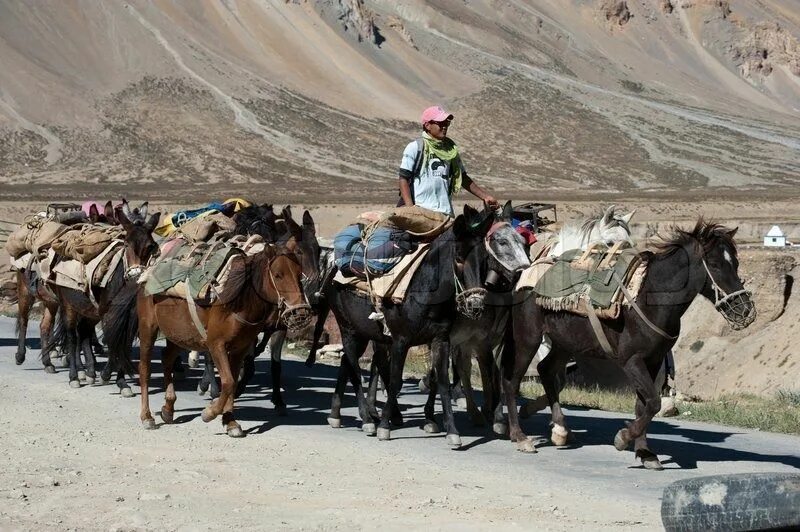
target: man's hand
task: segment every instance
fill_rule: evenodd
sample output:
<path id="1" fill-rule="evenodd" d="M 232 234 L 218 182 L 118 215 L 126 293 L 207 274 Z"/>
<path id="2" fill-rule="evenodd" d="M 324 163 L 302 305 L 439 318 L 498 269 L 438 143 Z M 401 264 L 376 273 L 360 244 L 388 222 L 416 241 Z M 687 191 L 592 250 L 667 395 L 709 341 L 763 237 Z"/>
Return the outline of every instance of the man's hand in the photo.
<path id="1" fill-rule="evenodd" d="M 492 196 L 488 194 L 484 196 L 483 200 L 486 206 L 487 206 L 493 209 L 497 209 L 499 207 L 499 203 L 497 199 Z"/>

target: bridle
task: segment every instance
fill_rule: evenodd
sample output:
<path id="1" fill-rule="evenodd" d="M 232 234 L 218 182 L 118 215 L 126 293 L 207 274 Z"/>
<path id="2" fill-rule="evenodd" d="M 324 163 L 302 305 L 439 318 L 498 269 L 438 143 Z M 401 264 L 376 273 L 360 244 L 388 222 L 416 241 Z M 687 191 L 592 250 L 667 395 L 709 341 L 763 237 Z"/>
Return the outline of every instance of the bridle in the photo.
<path id="1" fill-rule="evenodd" d="M 277 305 L 280 321 L 281 319 L 290 331 L 296 331 L 305 328 L 310 322 L 312 318 L 311 311 L 311 307 L 308 303 L 304 292 L 301 287 L 304 303 L 293 305 L 288 305 L 287 300 L 281 293 L 272 271 L 272 260 L 278 256 L 268 259 L 267 270 L 272 284 L 278 297 Z M 260 294 L 256 289 L 256 294 L 259 298 L 268 303 L 274 304 Z"/>
<path id="2" fill-rule="evenodd" d="M 716 310 L 721 313 L 733 330 L 742 330 L 751 324 L 757 318 L 757 312 L 755 306 L 752 302 L 752 292 L 743 288 L 739 290 L 729 293 L 719 286 L 711 272 L 704 257 L 701 260 L 712 286 L 714 293 L 714 305 Z"/>

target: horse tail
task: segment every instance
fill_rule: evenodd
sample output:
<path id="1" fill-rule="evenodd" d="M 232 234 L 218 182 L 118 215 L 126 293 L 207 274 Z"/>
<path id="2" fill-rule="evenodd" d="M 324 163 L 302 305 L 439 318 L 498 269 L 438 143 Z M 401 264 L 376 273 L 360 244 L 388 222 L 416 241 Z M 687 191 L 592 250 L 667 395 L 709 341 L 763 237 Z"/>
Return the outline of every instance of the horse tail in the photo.
<path id="1" fill-rule="evenodd" d="M 102 327 L 104 340 L 108 348 L 108 362 L 112 367 L 117 368 L 131 375 L 135 374 L 135 369 L 131 359 L 131 351 L 138 332 L 138 316 L 136 303 L 139 286 L 136 282 L 127 282 L 112 299 L 109 309 L 102 319 Z"/>

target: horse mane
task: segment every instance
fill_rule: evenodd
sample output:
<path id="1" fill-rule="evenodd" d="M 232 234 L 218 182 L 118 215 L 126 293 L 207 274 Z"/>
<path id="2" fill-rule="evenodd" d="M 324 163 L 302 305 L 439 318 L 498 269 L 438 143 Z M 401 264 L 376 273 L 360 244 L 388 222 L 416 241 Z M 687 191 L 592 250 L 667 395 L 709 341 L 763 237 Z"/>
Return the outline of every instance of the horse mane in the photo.
<path id="1" fill-rule="evenodd" d="M 737 248 L 733 236 L 734 232 L 721 224 L 705 220 L 702 216 L 697 219 L 695 227 L 688 231 L 672 225 L 669 237 L 658 236 L 663 241 L 653 243 L 652 247 L 656 255 L 668 256 L 682 248 L 699 244 L 705 254 L 721 244 L 726 244 L 735 252 Z"/>
<path id="2" fill-rule="evenodd" d="M 265 204 L 261 205 L 255 205 L 242 209 L 232 217 L 236 225 L 235 232 L 237 234 L 243 235 L 260 234 L 265 240 L 270 241 L 274 239 L 274 226 L 276 218 L 271 204 Z"/>
<path id="3" fill-rule="evenodd" d="M 594 229 L 601 223 L 605 216 L 605 212 L 601 209 L 599 213 L 592 217 L 588 218 L 581 223 L 578 222 L 566 224 L 556 233 L 552 233 L 545 241 L 548 246 L 553 250 L 559 244 L 561 244 L 561 251 L 572 249 L 586 249 L 590 246 L 599 242 L 590 240 L 589 237 Z M 621 212 L 613 206 L 611 209 L 611 216 L 613 223 L 622 227 L 630 235 L 632 231 L 625 221 L 616 216 Z"/>

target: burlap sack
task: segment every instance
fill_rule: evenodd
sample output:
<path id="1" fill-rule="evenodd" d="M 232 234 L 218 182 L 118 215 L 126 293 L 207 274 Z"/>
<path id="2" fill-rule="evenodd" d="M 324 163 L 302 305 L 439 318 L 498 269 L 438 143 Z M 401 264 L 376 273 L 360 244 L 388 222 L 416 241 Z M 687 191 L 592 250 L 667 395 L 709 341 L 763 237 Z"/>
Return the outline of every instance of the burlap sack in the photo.
<path id="1" fill-rule="evenodd" d="M 396 207 L 393 211 L 386 213 L 378 223 L 379 226 L 394 229 L 401 230 L 422 239 L 432 239 L 447 230 L 453 224 L 453 219 L 447 215 L 440 213 L 415 205 L 411 206 Z"/>
<path id="2" fill-rule="evenodd" d="M 210 212 L 210 213 L 199 216 L 187 222 L 179 227 L 178 230 L 186 239 L 192 242 L 203 242 L 207 241 L 215 234 L 219 232 L 231 232 L 235 230 L 236 226 L 234 221 L 230 218 L 218 212 Z"/>
<path id="3" fill-rule="evenodd" d="M 123 237 L 125 231 L 120 227 L 116 226 L 94 225 L 87 224 L 80 226 L 73 226 L 73 228 L 54 240 L 51 245 L 52 249 L 62 256 L 79 261 L 85 265 L 95 258 L 115 240 Z"/>

